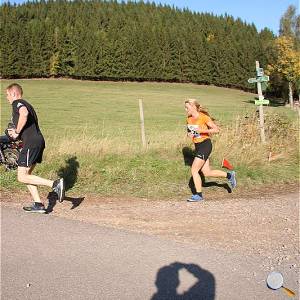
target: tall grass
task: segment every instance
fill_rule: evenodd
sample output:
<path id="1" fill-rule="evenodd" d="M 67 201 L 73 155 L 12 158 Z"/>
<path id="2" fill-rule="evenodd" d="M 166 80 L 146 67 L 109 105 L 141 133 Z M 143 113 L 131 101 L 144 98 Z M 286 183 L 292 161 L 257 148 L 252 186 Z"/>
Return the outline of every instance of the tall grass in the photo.
<path id="1" fill-rule="evenodd" d="M 282 153 L 285 158 L 294 157 L 297 153 L 297 147 L 299 131 L 297 122 L 276 114 L 267 115 L 265 122 L 265 132 L 267 140 L 266 144 L 261 143 L 259 132 L 260 132 L 258 118 L 254 112 L 252 115 L 238 116 L 232 123 L 221 128 L 220 133 L 212 137 L 214 141 L 214 156 L 225 157 L 240 164 L 245 164 L 249 166 L 254 166 L 269 163 L 268 158 L 269 153 Z M 48 159 L 52 159 L 60 155 L 92 155 L 100 158 L 110 154 L 130 156 L 140 154 L 146 154 L 145 152 L 157 151 L 161 153 L 173 153 L 174 149 L 179 149 L 187 144 L 192 145 L 186 135 L 185 126 L 182 126 L 173 132 L 161 132 L 151 139 L 148 139 L 146 148 L 142 148 L 141 144 L 126 138 L 113 137 L 104 136 L 100 138 L 90 133 L 87 127 L 78 132 L 76 136 L 72 137 L 66 131 L 60 135 L 60 139 L 52 137 L 48 142 L 50 146 L 46 154 Z"/>
<path id="2" fill-rule="evenodd" d="M 267 141 L 264 145 L 260 139 L 260 131 L 258 119 L 256 114 L 244 117 L 240 116 L 235 120 L 232 126 L 228 126 L 216 137 L 215 150 L 219 155 L 234 160 L 239 164 L 243 164 L 249 166 L 255 166 L 269 164 L 268 157 L 270 153 L 282 153 L 286 159 L 291 158 L 297 154 L 298 132 L 297 123 L 281 116 L 274 114 L 266 116 L 265 125 L 265 132 Z"/>

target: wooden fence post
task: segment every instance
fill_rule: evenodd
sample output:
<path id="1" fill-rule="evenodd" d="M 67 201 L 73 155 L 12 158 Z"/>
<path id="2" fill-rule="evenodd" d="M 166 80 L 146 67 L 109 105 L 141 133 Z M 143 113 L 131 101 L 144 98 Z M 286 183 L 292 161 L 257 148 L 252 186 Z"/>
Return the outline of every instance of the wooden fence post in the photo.
<path id="1" fill-rule="evenodd" d="M 140 117 L 141 129 L 142 145 L 145 150 L 146 147 L 146 141 L 145 132 L 144 119 L 143 104 L 142 99 L 139 99 L 139 103 Z"/>

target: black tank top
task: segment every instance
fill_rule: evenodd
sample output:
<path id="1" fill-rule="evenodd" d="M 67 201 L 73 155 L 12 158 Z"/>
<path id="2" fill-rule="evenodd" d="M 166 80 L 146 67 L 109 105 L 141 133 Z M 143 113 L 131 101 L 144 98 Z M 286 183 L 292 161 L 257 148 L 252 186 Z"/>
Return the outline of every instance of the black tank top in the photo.
<path id="1" fill-rule="evenodd" d="M 31 146 L 31 147 L 44 145 L 45 143 L 44 139 L 39 127 L 38 123 L 38 119 L 35 111 L 33 107 L 26 101 L 22 99 L 17 100 L 13 101 L 12 106 L 12 119 L 15 126 L 16 128 L 18 123 L 19 117 L 19 109 L 24 106 L 27 108 L 28 112 L 27 122 L 21 131 L 19 136 L 23 142 L 25 147 L 26 146 Z"/>

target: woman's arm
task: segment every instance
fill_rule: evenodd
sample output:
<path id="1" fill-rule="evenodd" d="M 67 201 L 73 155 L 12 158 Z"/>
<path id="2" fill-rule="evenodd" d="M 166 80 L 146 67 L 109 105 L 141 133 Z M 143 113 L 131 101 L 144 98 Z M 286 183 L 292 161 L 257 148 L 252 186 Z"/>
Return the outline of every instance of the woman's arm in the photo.
<path id="1" fill-rule="evenodd" d="M 214 122 L 210 120 L 206 124 L 208 127 L 208 129 L 201 129 L 200 127 L 199 131 L 200 135 L 202 133 L 206 133 L 210 134 L 219 133 L 219 128 Z"/>

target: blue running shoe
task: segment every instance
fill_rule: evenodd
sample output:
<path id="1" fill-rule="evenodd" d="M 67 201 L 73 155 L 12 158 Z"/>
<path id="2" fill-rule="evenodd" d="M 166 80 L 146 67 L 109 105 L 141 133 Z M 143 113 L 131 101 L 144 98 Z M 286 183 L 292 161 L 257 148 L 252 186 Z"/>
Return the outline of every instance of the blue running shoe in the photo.
<path id="1" fill-rule="evenodd" d="M 199 202 L 203 200 L 204 200 L 204 198 L 197 194 L 192 195 L 189 199 L 186 200 L 189 202 Z"/>
<path id="2" fill-rule="evenodd" d="M 231 171 L 229 172 L 231 176 L 230 177 L 228 180 L 233 190 L 237 185 L 236 176 L 235 174 L 235 171 Z"/>

